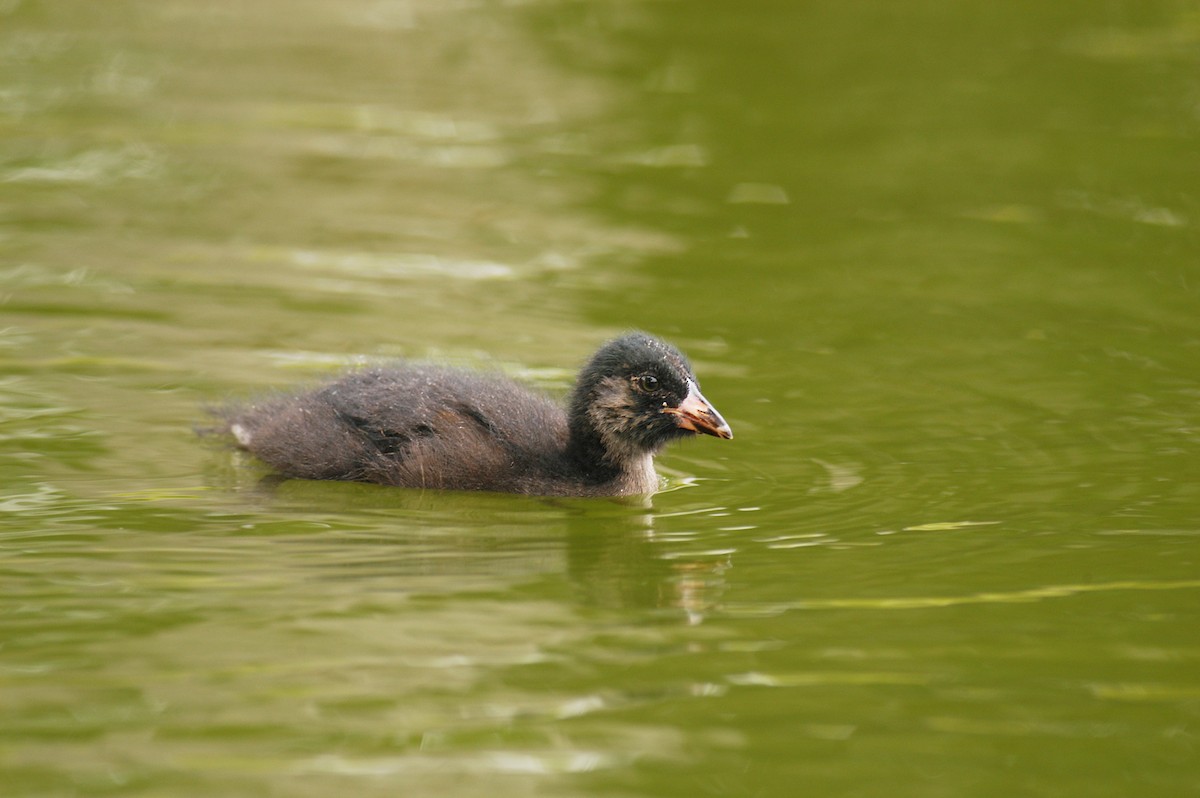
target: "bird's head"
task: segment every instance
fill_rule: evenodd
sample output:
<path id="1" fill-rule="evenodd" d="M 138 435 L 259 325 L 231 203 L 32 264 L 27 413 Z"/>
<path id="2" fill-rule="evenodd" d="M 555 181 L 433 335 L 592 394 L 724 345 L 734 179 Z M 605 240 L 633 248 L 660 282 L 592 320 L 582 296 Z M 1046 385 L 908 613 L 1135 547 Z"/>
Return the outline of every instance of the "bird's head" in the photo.
<path id="1" fill-rule="evenodd" d="M 733 438 L 731 428 L 700 392 L 698 382 L 686 358 L 674 347 L 645 333 L 632 333 L 605 344 L 581 371 L 571 402 L 572 434 L 591 432 L 599 437 L 610 460 L 652 454 L 677 437 L 706 434 L 725 439 Z"/>

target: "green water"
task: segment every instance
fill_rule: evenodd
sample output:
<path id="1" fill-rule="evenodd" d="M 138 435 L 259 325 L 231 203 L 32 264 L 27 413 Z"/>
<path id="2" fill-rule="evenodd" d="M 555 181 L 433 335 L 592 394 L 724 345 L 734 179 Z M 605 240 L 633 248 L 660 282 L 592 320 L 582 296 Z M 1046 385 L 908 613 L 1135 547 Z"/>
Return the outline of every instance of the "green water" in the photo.
<path id="1" fill-rule="evenodd" d="M 923 3 L 391 2 L 42 2 L 0 1 L 0 775 L 5 796 L 519 796 L 1176 796 L 1200 794 L 1200 8 L 1196 2 Z M 596 344 L 628 326 L 649 329 L 684 347 L 736 439 L 686 441 L 659 461 L 670 486 L 646 504 L 396 491 L 351 485 L 262 482 L 260 467 L 193 436 L 206 404 L 308 380 L 350 363 L 399 355 L 502 368 L 557 395 Z"/>

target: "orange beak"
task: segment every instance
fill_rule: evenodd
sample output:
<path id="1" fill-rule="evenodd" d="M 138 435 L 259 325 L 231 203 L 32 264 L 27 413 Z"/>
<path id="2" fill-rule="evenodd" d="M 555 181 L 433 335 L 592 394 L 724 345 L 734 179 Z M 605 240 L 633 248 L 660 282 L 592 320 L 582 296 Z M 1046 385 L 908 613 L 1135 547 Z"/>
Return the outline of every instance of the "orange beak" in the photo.
<path id="1" fill-rule="evenodd" d="M 733 435 L 731 428 L 710 403 L 705 399 L 696 386 L 689 381 L 689 393 L 678 407 L 664 406 L 660 412 L 675 416 L 677 425 L 683 429 L 706 434 L 725 439 L 731 439 Z"/>

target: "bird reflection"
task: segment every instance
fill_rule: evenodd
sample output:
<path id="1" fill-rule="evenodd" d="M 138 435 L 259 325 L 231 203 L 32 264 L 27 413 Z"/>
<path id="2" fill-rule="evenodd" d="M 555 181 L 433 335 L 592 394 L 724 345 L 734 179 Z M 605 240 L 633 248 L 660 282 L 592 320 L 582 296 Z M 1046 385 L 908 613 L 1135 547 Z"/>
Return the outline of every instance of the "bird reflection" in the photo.
<path id="1" fill-rule="evenodd" d="M 699 624 L 717 606 L 724 591 L 724 574 L 731 564 L 731 555 L 690 557 L 678 551 L 670 540 L 655 534 L 656 516 L 648 509 L 644 512 L 602 519 L 585 516 L 573 519 L 568 529 L 567 572 L 585 604 L 607 608 L 632 608 L 680 611 L 690 624 Z"/>
<path id="2" fill-rule="evenodd" d="M 679 527 L 694 515 L 664 515 L 655 509 L 652 496 L 617 499 L 521 498 L 489 493 L 407 490 L 363 484 L 284 479 L 264 472 L 235 453 L 217 451 L 209 481 L 223 487 L 232 501 L 250 505 L 235 515 L 250 534 L 260 526 L 281 537 L 280 545 L 302 545 L 310 552 L 305 564 L 331 579 L 385 578 L 395 589 L 436 594 L 485 583 L 491 591 L 524 585 L 532 576 L 558 576 L 566 580 L 579 605 L 601 609 L 652 611 L 664 620 L 675 617 L 689 624 L 701 624 L 721 602 L 732 552 L 693 552 L 695 538 Z"/>

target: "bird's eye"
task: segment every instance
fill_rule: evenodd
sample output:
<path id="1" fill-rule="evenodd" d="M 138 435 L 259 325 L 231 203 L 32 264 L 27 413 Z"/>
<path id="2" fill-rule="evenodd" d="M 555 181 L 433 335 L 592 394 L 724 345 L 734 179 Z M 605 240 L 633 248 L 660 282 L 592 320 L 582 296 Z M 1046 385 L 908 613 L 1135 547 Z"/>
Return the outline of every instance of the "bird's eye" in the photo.
<path id="1" fill-rule="evenodd" d="M 658 389 L 659 381 L 657 377 L 648 374 L 639 376 L 635 381 L 636 386 L 642 391 L 646 393 L 651 393 Z"/>

